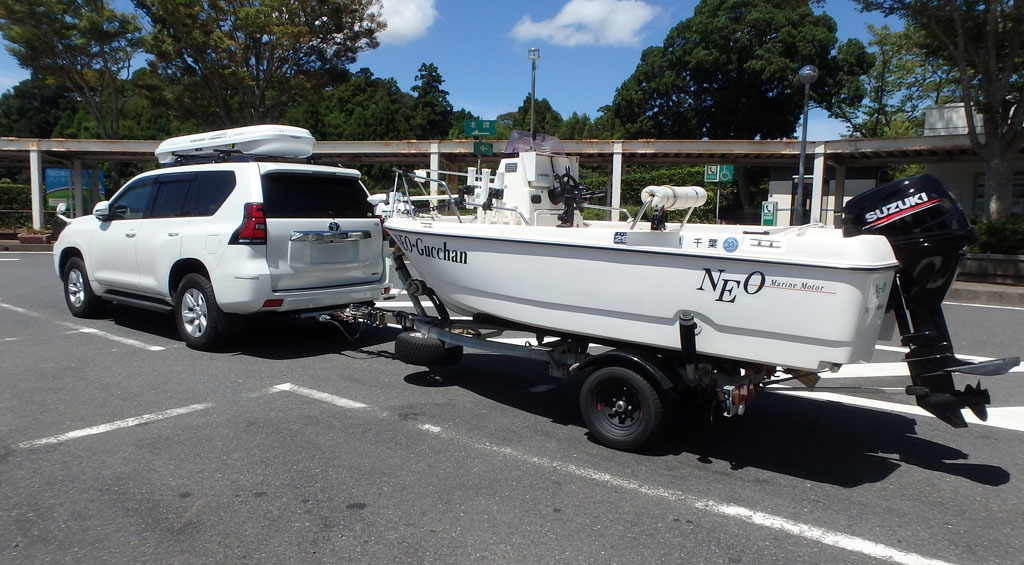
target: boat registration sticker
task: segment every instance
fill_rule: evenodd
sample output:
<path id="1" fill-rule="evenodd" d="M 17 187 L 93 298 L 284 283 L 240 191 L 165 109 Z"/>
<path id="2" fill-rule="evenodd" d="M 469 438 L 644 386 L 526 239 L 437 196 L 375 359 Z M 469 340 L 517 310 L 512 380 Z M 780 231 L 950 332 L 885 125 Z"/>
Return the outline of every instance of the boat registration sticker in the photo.
<path id="1" fill-rule="evenodd" d="M 785 249 L 785 243 L 783 239 L 758 234 L 739 237 L 728 234 L 715 234 L 711 233 L 697 234 L 684 234 L 681 238 L 681 248 L 688 250 L 698 250 L 706 252 L 729 254 L 735 253 L 741 250 L 758 252 L 769 251 L 781 251 Z"/>

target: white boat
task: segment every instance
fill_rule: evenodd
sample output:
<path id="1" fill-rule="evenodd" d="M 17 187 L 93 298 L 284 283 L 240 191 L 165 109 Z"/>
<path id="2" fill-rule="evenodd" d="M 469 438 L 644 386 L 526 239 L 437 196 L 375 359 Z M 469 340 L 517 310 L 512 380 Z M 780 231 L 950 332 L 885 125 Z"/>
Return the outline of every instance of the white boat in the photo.
<path id="1" fill-rule="evenodd" d="M 456 201 L 476 210 L 472 216 L 407 213 L 422 198 L 396 189 L 389 198 L 395 212 L 384 225 L 419 278 L 412 286 L 420 293 L 436 297 L 443 307 L 478 320 L 531 329 L 537 333 L 650 352 L 664 359 L 690 358 L 681 381 L 669 376 L 670 385 L 709 386 L 721 401 L 735 385 L 759 387 L 782 371 L 799 378 L 844 364 L 869 360 L 886 319 L 902 334 L 913 381 L 908 390 L 921 405 L 954 426 L 966 426 L 959 409 L 969 407 L 983 417 L 989 394 L 978 387 L 956 392 L 950 372 L 997 374 L 1016 364 L 1009 359 L 975 366 L 955 358 L 941 311 L 941 301 L 953 280 L 961 254 L 974 233 L 955 198 L 933 177 L 924 176 L 878 187 L 848 203 L 844 230 L 817 225 L 786 227 L 707 225 L 666 221 L 668 210 L 691 210 L 707 199 L 701 187 L 647 187 L 640 216 L 650 209 L 652 221 L 589 221 L 580 215 L 589 194 L 577 184 L 578 159 L 549 149 L 533 150 L 530 139 L 513 139 L 496 173 L 471 169 Z M 619 417 L 613 409 L 596 421 Z"/>
<path id="2" fill-rule="evenodd" d="M 486 190 L 480 176 L 472 203 L 477 203 L 477 215 L 464 221 L 398 214 L 386 221 L 386 228 L 424 279 L 449 309 L 468 316 L 485 315 L 557 332 L 588 336 L 597 342 L 638 344 L 669 349 L 679 348 L 678 320 L 682 314 L 691 312 L 698 324 L 698 351 L 707 355 L 813 371 L 869 359 L 879 333 L 895 269 L 899 265 L 886 238 L 874 235 L 845 239 L 841 231 L 819 226 L 781 227 L 669 224 L 664 231 L 651 231 L 646 223 L 583 220 L 574 208 L 571 227 L 557 227 L 565 208 L 553 188 L 567 167 L 575 178 L 577 160 L 562 155 L 523 152 L 504 160 L 497 176 L 488 176 Z M 650 187 L 651 208 L 687 208 L 704 203 L 704 190 L 699 187 Z"/>

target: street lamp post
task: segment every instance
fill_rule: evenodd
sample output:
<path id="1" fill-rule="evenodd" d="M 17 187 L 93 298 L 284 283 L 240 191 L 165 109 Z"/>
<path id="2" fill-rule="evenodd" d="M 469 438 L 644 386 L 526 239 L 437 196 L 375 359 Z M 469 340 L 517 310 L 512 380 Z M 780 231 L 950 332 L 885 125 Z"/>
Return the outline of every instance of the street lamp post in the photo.
<path id="1" fill-rule="evenodd" d="M 534 103 L 535 99 L 535 82 L 537 65 L 537 61 L 540 57 L 540 50 L 537 48 L 530 48 L 528 51 L 528 57 L 531 62 L 531 85 L 530 108 L 530 131 L 531 135 L 530 150 L 534 150 L 534 145 L 536 137 L 534 121 L 535 115 Z"/>
<path id="2" fill-rule="evenodd" d="M 798 72 L 798 77 L 800 81 L 804 86 L 802 130 L 798 170 L 796 208 L 794 212 L 794 220 L 790 225 L 803 225 L 803 214 L 805 161 L 808 121 L 808 111 L 810 86 L 819 76 L 818 69 L 812 65 L 805 65 Z"/>

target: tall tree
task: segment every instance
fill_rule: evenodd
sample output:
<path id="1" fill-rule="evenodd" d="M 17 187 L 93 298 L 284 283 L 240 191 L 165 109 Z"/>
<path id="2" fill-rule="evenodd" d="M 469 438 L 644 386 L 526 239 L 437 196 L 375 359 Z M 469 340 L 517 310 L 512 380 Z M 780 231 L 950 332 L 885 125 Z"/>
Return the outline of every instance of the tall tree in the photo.
<path id="1" fill-rule="evenodd" d="M 61 122 L 71 120 L 80 106 L 75 96 L 65 84 L 33 76 L 16 85 L 9 91 L 0 96 L 0 136 L 31 138 L 51 138 Z"/>
<path id="2" fill-rule="evenodd" d="M 856 61 L 849 58 L 840 62 L 833 53 L 837 42 L 835 21 L 827 14 L 815 14 L 808 0 L 703 0 L 696 5 L 693 16 L 672 27 L 662 45 L 646 48 L 634 73 L 619 87 L 608 110 L 630 138 L 652 137 L 698 139 L 778 139 L 792 136 L 802 113 L 802 86 L 797 79 L 797 70 L 808 63 L 819 67 L 821 78 L 814 90 L 856 96 L 845 77 L 863 74 Z M 751 221 L 755 211 L 751 195 L 754 179 L 747 166 L 737 170 L 736 179 L 745 213 Z M 853 42 L 846 48 L 852 52 L 857 48 Z"/>
<path id="3" fill-rule="evenodd" d="M 534 132 L 555 135 L 559 132 L 564 121 L 560 113 L 555 110 L 546 98 L 534 100 Z M 531 109 L 529 92 L 525 98 L 523 103 L 511 117 L 510 129 L 526 131 L 530 131 Z"/>
<path id="4" fill-rule="evenodd" d="M 868 54 L 871 63 L 869 72 L 859 79 L 865 94 L 861 102 L 838 97 L 829 114 L 847 123 L 850 133 L 856 137 L 901 137 L 918 135 L 924 123 L 923 109 L 929 104 L 944 103 L 959 100 L 959 84 L 955 76 L 955 69 L 919 48 L 920 32 L 912 27 L 893 32 L 886 24 L 880 27 L 867 25 L 871 38 L 868 44 L 874 50 Z"/>
<path id="5" fill-rule="evenodd" d="M 347 77 L 346 68 L 360 52 L 378 47 L 377 34 L 385 28 L 379 0 L 133 0 L 137 8 L 150 20 L 151 32 L 146 39 L 146 49 L 153 57 L 151 66 L 157 73 L 178 79 L 183 86 L 176 98 L 183 115 L 207 107 L 216 113 L 224 127 L 278 120 L 288 106 L 307 94 L 340 82 Z"/>
<path id="6" fill-rule="evenodd" d="M 807 0 L 702 0 L 695 8 L 694 15 L 671 29 L 662 45 L 646 49 L 636 70 L 618 89 L 611 105 L 612 114 L 625 126 L 629 137 L 656 137 L 728 139 L 775 139 L 792 136 L 800 119 L 802 106 L 801 85 L 796 79 L 797 69 L 806 64 L 815 64 L 821 71 L 822 80 L 814 89 L 830 87 L 835 90 L 845 76 L 861 74 L 859 69 L 839 64 L 832 52 L 837 43 L 835 21 L 827 14 L 815 14 Z"/>
<path id="7" fill-rule="evenodd" d="M 970 143 L 974 150 L 985 160 L 985 181 L 989 220 L 1000 220 L 1012 211 L 1011 192 L 1013 177 L 1012 161 L 1024 145 L 1024 83 L 1021 79 L 1024 67 L 1024 6 L 1013 0 L 856 0 L 863 9 L 899 17 L 909 26 L 921 32 L 921 48 L 939 57 L 957 70 L 961 100 L 964 105 Z"/>
<path id="8" fill-rule="evenodd" d="M 448 98 L 448 92 L 440 87 L 444 81 L 438 69 L 434 64 L 422 63 L 416 76 L 417 84 L 412 87 L 415 98 L 413 109 L 413 132 L 417 139 L 441 139 L 446 137 L 450 131 L 453 112 L 453 107 Z"/>
<path id="9" fill-rule="evenodd" d="M 309 99 L 299 104 L 294 105 L 288 114 L 289 122 L 306 127 L 319 139 L 344 140 L 390 140 L 414 138 L 410 124 L 414 97 L 402 91 L 394 78 L 376 78 L 368 68 L 362 68 L 353 75 L 350 80 Z"/>
<path id="10" fill-rule="evenodd" d="M 103 138 L 118 138 L 123 80 L 128 78 L 133 58 L 139 53 L 142 28 L 134 15 L 115 11 L 108 0 L 37 0 L 30 2 L 19 0 L 0 0 L 0 34 L 10 45 L 6 48 L 22 67 L 29 69 L 37 76 L 63 81 L 77 96 L 95 122 L 99 136 Z"/>

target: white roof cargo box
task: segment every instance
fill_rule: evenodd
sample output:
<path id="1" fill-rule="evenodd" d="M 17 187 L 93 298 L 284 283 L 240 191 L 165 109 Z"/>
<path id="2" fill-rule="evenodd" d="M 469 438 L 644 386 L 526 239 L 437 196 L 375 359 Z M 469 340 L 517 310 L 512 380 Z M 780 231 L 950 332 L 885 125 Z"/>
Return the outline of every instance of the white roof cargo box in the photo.
<path id="1" fill-rule="evenodd" d="M 253 156 L 264 156 L 288 158 L 304 158 L 311 155 L 316 142 L 309 131 L 303 128 L 281 125 L 255 125 L 170 138 L 161 143 L 155 151 L 158 161 L 163 164 L 173 163 L 180 157 L 205 156 L 214 156 L 220 153 L 231 151 Z"/>

